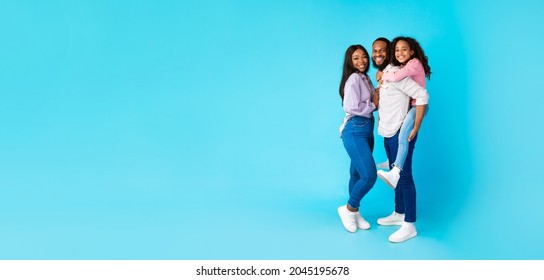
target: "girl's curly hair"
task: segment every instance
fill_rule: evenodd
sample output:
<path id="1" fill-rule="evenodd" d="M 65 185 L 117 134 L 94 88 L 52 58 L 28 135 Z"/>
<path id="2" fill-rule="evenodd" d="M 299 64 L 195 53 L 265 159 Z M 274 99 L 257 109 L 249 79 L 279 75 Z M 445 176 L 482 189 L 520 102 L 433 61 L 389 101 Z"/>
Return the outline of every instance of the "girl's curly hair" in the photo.
<path id="1" fill-rule="evenodd" d="M 402 40 L 407 42 L 411 49 L 414 53 L 412 58 L 417 58 L 421 63 L 423 67 L 425 72 L 425 76 L 430 80 L 431 73 L 431 69 L 428 63 L 428 59 L 420 45 L 414 38 L 408 37 L 401 36 L 394 38 L 391 44 L 390 52 L 391 64 L 396 66 L 400 66 L 402 64 L 395 58 L 395 48 L 397 43 Z"/>

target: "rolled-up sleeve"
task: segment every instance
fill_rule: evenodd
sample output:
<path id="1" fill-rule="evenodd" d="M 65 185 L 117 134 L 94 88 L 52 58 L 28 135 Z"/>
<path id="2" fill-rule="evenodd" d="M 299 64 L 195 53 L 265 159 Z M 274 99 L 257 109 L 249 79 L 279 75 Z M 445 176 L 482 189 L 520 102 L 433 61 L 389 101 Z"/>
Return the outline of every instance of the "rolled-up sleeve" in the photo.
<path id="1" fill-rule="evenodd" d="M 429 96 L 427 90 L 419 85 L 419 84 L 412 79 L 408 77 L 395 84 L 399 87 L 399 90 L 403 92 L 412 98 L 416 100 L 416 105 L 424 105 L 428 104 Z"/>

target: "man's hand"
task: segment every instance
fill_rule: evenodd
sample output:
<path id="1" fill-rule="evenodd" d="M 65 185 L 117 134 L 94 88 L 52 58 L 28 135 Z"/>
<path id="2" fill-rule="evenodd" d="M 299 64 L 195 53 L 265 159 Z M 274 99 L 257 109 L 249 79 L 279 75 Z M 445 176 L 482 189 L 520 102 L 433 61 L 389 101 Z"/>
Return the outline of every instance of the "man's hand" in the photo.
<path id="1" fill-rule="evenodd" d="M 412 131 L 411 131 L 409 136 L 408 139 L 409 143 L 417 134 L 419 129 L 413 128 Z"/>
<path id="2" fill-rule="evenodd" d="M 415 138 L 421 126 L 423 118 L 424 117 L 427 105 L 426 104 L 424 105 L 417 105 L 416 108 L 416 114 L 414 124 L 414 126 L 408 138 L 409 143 L 413 138 Z"/>
<path id="3" fill-rule="evenodd" d="M 374 103 L 376 109 L 377 107 L 378 109 L 379 101 L 379 89 L 378 87 L 375 91 L 375 92 L 372 98 L 372 102 Z"/>

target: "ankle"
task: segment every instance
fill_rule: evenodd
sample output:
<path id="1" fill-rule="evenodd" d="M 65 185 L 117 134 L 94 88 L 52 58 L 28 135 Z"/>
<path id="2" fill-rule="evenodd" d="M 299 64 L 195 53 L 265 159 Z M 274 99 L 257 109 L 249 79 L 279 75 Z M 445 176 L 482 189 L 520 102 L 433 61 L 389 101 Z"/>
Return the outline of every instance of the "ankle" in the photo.
<path id="1" fill-rule="evenodd" d="M 353 212 L 358 212 L 358 208 L 354 208 L 349 205 L 348 203 L 346 206 L 348 210 L 348 211 Z"/>

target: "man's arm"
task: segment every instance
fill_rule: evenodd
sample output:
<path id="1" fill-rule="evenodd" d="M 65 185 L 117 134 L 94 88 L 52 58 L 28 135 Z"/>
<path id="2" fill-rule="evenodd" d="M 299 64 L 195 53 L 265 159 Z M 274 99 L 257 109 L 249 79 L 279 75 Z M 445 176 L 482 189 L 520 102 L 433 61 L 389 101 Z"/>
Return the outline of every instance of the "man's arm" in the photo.
<path id="1" fill-rule="evenodd" d="M 401 91 L 416 100 L 416 114 L 415 118 L 414 127 L 410 133 L 408 140 L 410 141 L 416 136 L 419 131 L 426 109 L 428 102 L 429 96 L 427 90 L 419 85 L 419 84 L 410 78 L 406 78 L 396 84 Z"/>
<path id="2" fill-rule="evenodd" d="M 419 131 L 426 109 L 427 105 L 416 105 L 416 114 L 414 124 L 414 126 L 408 138 L 409 143 L 415 136 L 416 136 Z"/>
<path id="3" fill-rule="evenodd" d="M 405 94 L 416 100 L 416 105 L 424 105 L 428 104 L 429 96 L 427 90 L 419 85 L 419 84 L 409 77 L 408 77 L 400 81 L 392 84 Z"/>

